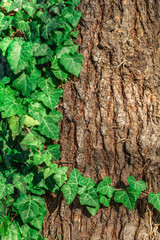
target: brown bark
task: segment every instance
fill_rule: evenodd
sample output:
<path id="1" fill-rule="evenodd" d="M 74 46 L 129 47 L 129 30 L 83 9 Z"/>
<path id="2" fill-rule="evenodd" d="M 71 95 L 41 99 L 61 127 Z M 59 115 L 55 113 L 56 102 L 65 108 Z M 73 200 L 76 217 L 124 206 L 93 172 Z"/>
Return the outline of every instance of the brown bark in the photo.
<path id="1" fill-rule="evenodd" d="M 78 168 L 85 177 L 91 177 L 97 182 L 107 175 L 112 178 L 112 186 L 118 188 L 127 185 L 127 177 L 132 174 L 137 179 L 143 179 L 147 184 L 147 192 L 160 192 L 160 144 L 159 140 L 160 134 L 160 80 L 159 76 L 160 70 L 160 33 L 160 2 L 156 0 L 83 0 L 79 6 L 83 16 L 79 25 L 80 35 L 77 42 L 80 46 L 80 52 L 84 57 L 83 67 L 79 78 L 75 78 L 64 86 L 64 91 L 62 111 L 64 116 L 61 125 L 60 143 L 61 147 L 61 160 L 71 162 L 68 166 L 70 170 L 74 167 Z M 48 208 L 48 214 L 44 224 L 43 235 L 50 240 L 56 239 L 59 234 L 63 240 L 101 240 L 107 240 L 160 239 L 160 230 L 156 224 L 160 224 L 160 217 L 158 212 L 146 207 L 146 196 L 142 194 L 136 205 L 133 213 L 120 204 L 112 203 L 110 208 L 101 208 L 93 218 L 84 207 L 80 206 L 77 198 L 69 207 L 61 195 L 57 197 L 48 196 L 46 200 Z"/>

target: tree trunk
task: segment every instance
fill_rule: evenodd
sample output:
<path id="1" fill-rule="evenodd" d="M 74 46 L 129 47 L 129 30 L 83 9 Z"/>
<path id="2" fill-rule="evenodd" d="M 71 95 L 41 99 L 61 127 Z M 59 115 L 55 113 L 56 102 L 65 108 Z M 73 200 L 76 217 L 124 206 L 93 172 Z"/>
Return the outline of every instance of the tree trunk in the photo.
<path id="1" fill-rule="evenodd" d="M 60 139 L 61 149 L 61 161 L 66 163 L 70 170 L 75 167 L 86 177 L 91 177 L 96 183 L 106 176 L 112 178 L 112 187 L 119 188 L 127 185 L 127 177 L 132 174 L 136 179 L 143 179 L 147 184 L 147 192 L 160 192 L 160 140 L 160 88 L 160 57 L 160 4 L 159 0 L 83 0 L 79 6 L 83 16 L 78 28 L 80 32 L 79 38 L 77 42 L 80 46 L 80 53 L 84 56 L 83 67 L 79 77 L 69 81 L 63 87 L 64 91 L 62 107 L 63 116 Z M 147 205 L 147 197 L 142 194 L 136 205 L 135 210 L 132 212 L 120 204 L 112 202 L 110 208 L 101 208 L 93 218 L 87 211 L 86 208 L 80 205 L 77 198 L 69 207 L 61 194 L 56 197 L 51 195 L 46 197 L 48 212 L 42 234 L 50 240 L 57 239 L 70 240 L 135 240 L 160 239 L 160 229 L 158 225 L 160 221 L 160 214 Z"/>

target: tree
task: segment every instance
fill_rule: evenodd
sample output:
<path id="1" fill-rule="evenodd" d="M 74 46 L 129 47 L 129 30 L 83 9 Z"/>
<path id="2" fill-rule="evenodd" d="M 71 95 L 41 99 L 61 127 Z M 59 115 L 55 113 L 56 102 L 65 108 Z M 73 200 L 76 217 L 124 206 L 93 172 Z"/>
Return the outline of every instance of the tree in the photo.
<path id="1" fill-rule="evenodd" d="M 111 177 L 113 187 L 122 188 L 127 184 L 127 178 L 131 174 L 137 179 L 143 179 L 147 184 L 147 192 L 158 192 L 160 179 L 160 146 L 159 142 L 160 132 L 160 110 L 159 105 L 160 101 L 159 69 L 159 35 L 160 5 L 159 1 L 143 0 L 128 1 L 106 0 L 83 0 L 79 6 L 83 16 L 79 25 L 80 35 L 78 41 L 80 48 L 80 53 L 84 56 L 83 67 L 79 77 L 68 81 L 64 88 L 63 102 L 61 110 L 64 116 L 61 125 L 61 133 L 60 138 L 62 163 L 67 161 L 71 171 L 74 166 L 86 177 L 92 177 L 97 183 L 105 176 Z M 110 208 L 100 209 L 94 218 L 88 213 L 85 207 L 81 207 L 77 199 L 69 207 L 61 194 L 56 197 L 52 195 L 46 196 L 48 211 L 42 234 L 50 240 L 61 238 L 65 240 L 88 239 L 108 240 L 121 239 L 127 240 L 139 239 L 160 239 L 160 233 L 158 227 L 160 217 L 158 212 L 147 206 L 145 195 L 139 199 L 133 212 L 118 204 L 112 203 Z"/>

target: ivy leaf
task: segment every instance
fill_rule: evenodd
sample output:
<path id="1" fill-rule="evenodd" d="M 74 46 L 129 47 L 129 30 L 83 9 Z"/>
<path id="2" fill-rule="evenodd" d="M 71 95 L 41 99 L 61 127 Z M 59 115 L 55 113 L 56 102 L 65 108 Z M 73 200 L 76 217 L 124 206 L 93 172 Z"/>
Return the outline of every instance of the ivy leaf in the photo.
<path id="1" fill-rule="evenodd" d="M 134 180 L 136 179 L 132 176 L 129 176 L 127 182 L 128 180 L 128 184 L 129 183 L 131 188 L 132 188 L 138 192 L 140 193 L 146 189 L 146 183 L 145 182 L 141 180 L 137 181 Z"/>
<path id="2" fill-rule="evenodd" d="M 5 236 L 1 239 L 4 240 L 11 240 L 15 239 L 18 240 L 22 240 L 20 230 L 18 224 L 14 221 L 8 228 L 5 234 Z"/>
<path id="3" fill-rule="evenodd" d="M 13 194 L 14 192 L 14 188 L 12 184 L 6 184 L 5 182 L 1 181 L 0 184 L 0 199 L 2 199 L 9 194 Z"/>
<path id="4" fill-rule="evenodd" d="M 113 187 L 109 186 L 111 183 L 111 179 L 108 177 L 104 177 L 104 179 L 98 184 L 97 189 L 98 192 L 103 195 L 107 195 L 108 198 L 111 198 L 114 192 L 115 191 Z"/>
<path id="5" fill-rule="evenodd" d="M 30 224 L 30 225 L 39 230 L 42 230 L 42 226 L 44 221 L 45 215 L 42 215 L 37 217 L 28 223 Z"/>
<path id="6" fill-rule="evenodd" d="M 33 46 L 33 55 L 34 57 L 47 56 L 50 52 L 51 50 L 47 44 L 34 43 Z"/>
<path id="7" fill-rule="evenodd" d="M 37 4 L 37 0 L 33 0 L 31 1 L 27 2 L 29 1 L 25 1 L 25 3 L 23 5 L 23 9 L 27 12 L 30 17 L 34 15 L 36 11 L 39 7 L 39 4 Z"/>
<path id="8" fill-rule="evenodd" d="M 14 0 L 14 2 L 17 8 L 19 8 L 19 10 L 21 10 L 23 6 L 23 4 L 27 1 L 25 0 Z"/>
<path id="9" fill-rule="evenodd" d="M 77 7 L 79 5 L 80 1 L 81 0 L 72 0 L 72 1 Z"/>
<path id="10" fill-rule="evenodd" d="M 41 143 L 41 142 L 36 136 L 31 133 L 28 133 L 24 138 L 22 142 L 21 143 L 21 144 L 30 146 L 34 146 L 39 147 L 39 146 Z"/>
<path id="11" fill-rule="evenodd" d="M 78 185 L 82 186 L 85 185 L 84 177 L 82 175 L 76 168 L 73 168 L 69 176 L 69 181 L 68 179 L 67 184 L 71 186 L 72 187 L 78 187 Z"/>
<path id="12" fill-rule="evenodd" d="M 99 199 L 95 189 L 89 189 L 87 193 L 83 193 L 80 197 L 79 199 L 81 204 L 81 205 L 85 205 L 97 208 L 99 208 Z"/>
<path id="13" fill-rule="evenodd" d="M 17 101 L 17 99 L 13 98 L 15 97 L 9 96 L 7 97 L 3 97 L 2 102 L 3 100 L 3 111 L 5 112 L 2 112 L 2 118 L 4 118 L 11 117 L 15 115 L 19 115 L 19 116 L 23 114 L 24 113 L 22 109 L 22 107 Z"/>
<path id="14" fill-rule="evenodd" d="M 154 193 L 150 193 L 149 196 L 148 200 L 150 204 L 151 203 L 159 212 L 160 210 L 160 192 L 156 193 L 158 194 Z"/>
<path id="15" fill-rule="evenodd" d="M 44 161 L 45 163 L 48 162 L 50 163 L 52 159 L 52 155 L 50 154 L 40 154 L 42 155 L 38 154 L 35 154 L 33 158 L 34 158 L 34 163 L 35 165 L 39 165 L 43 163 Z"/>
<path id="16" fill-rule="evenodd" d="M 40 123 L 36 120 L 35 120 L 31 117 L 27 115 L 23 115 L 21 118 L 21 123 L 24 127 L 25 124 L 27 127 L 37 126 L 35 125 L 40 125 Z"/>
<path id="17" fill-rule="evenodd" d="M 27 68 L 29 63 L 29 59 L 31 58 L 32 54 L 32 44 L 29 42 L 24 42 L 22 39 L 16 38 L 15 37 L 9 45 L 8 50 L 7 59 L 13 72 L 16 74 L 22 71 Z"/>
<path id="18" fill-rule="evenodd" d="M 33 228 L 27 224 L 25 224 L 21 226 L 21 233 L 23 237 L 23 239 L 30 240 L 30 239 L 35 240 L 44 240 L 44 238 L 39 234 L 39 230 Z"/>
<path id="19" fill-rule="evenodd" d="M 41 77 L 38 81 L 38 87 L 47 95 L 49 95 L 55 88 L 56 87 L 53 83 L 51 78 L 46 78 L 48 79 L 42 78 Z"/>
<path id="20" fill-rule="evenodd" d="M 22 11 L 18 11 L 15 16 L 14 21 L 15 27 L 20 30 L 24 32 L 28 30 L 29 30 L 29 23 L 28 25 L 29 16 L 27 14 Z"/>
<path id="21" fill-rule="evenodd" d="M 99 207 L 93 207 L 87 206 L 87 210 L 89 211 L 92 216 L 95 216 L 97 212 L 99 209 Z"/>
<path id="22" fill-rule="evenodd" d="M 94 181 L 92 180 L 94 179 L 88 178 L 83 178 L 83 180 L 78 184 L 81 186 L 86 186 L 84 187 L 88 190 L 94 188 L 96 185 Z"/>
<path id="23" fill-rule="evenodd" d="M 45 109 L 42 105 L 41 103 L 35 102 L 37 103 L 30 104 L 29 109 L 28 107 L 29 114 L 30 116 L 39 122 L 42 123 L 43 119 L 47 114 Z"/>
<path id="24" fill-rule="evenodd" d="M 111 199 L 104 196 L 100 194 L 99 199 L 100 203 L 104 205 L 106 207 L 110 207 L 110 201 Z"/>
<path id="25" fill-rule="evenodd" d="M 134 195 L 134 193 L 133 189 L 129 187 L 128 188 L 127 186 L 126 191 L 119 190 L 115 192 L 114 198 L 115 202 L 121 203 L 126 207 L 132 211 L 134 210 L 136 199 L 135 195 L 137 193 L 136 190 Z"/>
<path id="26" fill-rule="evenodd" d="M 0 42 L 0 48 L 2 51 L 3 56 L 5 56 L 6 52 L 7 49 L 11 41 L 10 37 L 7 37 L 3 38 Z"/>
<path id="27" fill-rule="evenodd" d="M 79 22 L 81 17 L 82 17 L 82 15 L 81 11 L 77 11 L 73 13 L 69 12 L 67 12 L 64 17 L 71 25 L 75 28 Z"/>
<path id="28" fill-rule="evenodd" d="M 60 57 L 60 62 L 64 67 L 67 71 L 78 77 L 79 74 L 81 70 L 82 66 L 83 56 L 79 53 L 74 53 L 73 57 L 71 54 L 66 54 L 62 55 L 61 59 Z"/>
<path id="29" fill-rule="evenodd" d="M 41 134 L 45 135 L 45 136 L 54 140 L 58 140 L 59 136 L 59 127 L 54 121 L 54 117 L 52 116 L 46 116 L 44 117 L 42 122 L 38 128 L 38 130 L 39 130 Z"/>
<path id="30" fill-rule="evenodd" d="M 19 134 L 23 127 L 23 126 L 20 121 L 19 117 L 15 116 L 13 116 L 9 119 L 8 123 L 9 123 L 10 130 L 11 129 L 12 133 L 13 141 L 18 134 Z"/>
<path id="31" fill-rule="evenodd" d="M 1 3 L 1 5 L 5 8 L 7 12 L 13 11 L 16 7 L 13 1 L 11 0 L 2 0 Z"/>
<path id="32" fill-rule="evenodd" d="M 78 190 L 77 187 L 74 187 L 67 184 L 66 184 L 62 186 L 61 190 L 63 193 L 65 199 L 68 205 L 70 205 L 72 203 L 76 196 Z"/>
<path id="33" fill-rule="evenodd" d="M 32 195 L 33 196 L 23 195 L 23 196 L 18 198 L 14 204 L 13 204 L 16 209 L 17 209 L 20 216 L 24 224 L 29 222 L 35 218 L 41 215 L 45 215 L 46 214 L 46 210 L 45 203 L 44 199 L 40 197 Z"/>
<path id="34" fill-rule="evenodd" d="M 55 161 L 60 158 L 60 153 L 59 148 L 60 150 L 60 145 L 59 144 L 55 144 L 53 145 L 48 145 L 47 148 L 46 152 L 52 154 L 52 161 Z"/>
<path id="35" fill-rule="evenodd" d="M 34 89 L 35 91 L 35 89 L 37 85 L 37 79 L 26 75 L 24 71 L 15 81 L 14 79 L 12 86 L 21 92 L 23 96 L 29 96 Z"/>
<path id="36" fill-rule="evenodd" d="M 37 99 L 40 101 L 42 101 L 44 104 L 46 106 L 52 110 L 56 107 L 59 101 L 59 97 L 60 97 L 63 91 L 62 89 L 55 89 L 47 96 L 43 93 L 42 92 L 40 93 L 39 94 Z"/>

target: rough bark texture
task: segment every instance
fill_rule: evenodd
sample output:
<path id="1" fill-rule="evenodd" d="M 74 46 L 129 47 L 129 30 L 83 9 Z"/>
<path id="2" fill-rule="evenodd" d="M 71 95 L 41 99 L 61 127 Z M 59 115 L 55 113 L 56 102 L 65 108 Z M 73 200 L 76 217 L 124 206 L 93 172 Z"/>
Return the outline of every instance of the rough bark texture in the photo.
<path id="1" fill-rule="evenodd" d="M 80 35 L 77 42 L 80 46 L 80 52 L 84 57 L 83 67 L 80 77 L 68 82 L 64 87 L 62 110 L 64 117 L 61 123 L 61 133 L 60 138 L 62 163 L 68 161 L 70 170 L 74 167 L 78 168 L 85 177 L 91 177 L 97 182 L 107 175 L 112 178 L 112 186 L 118 188 L 127 185 L 127 177 L 132 174 L 137 180 L 142 179 L 147 182 L 147 192 L 160 192 L 160 140 L 160 86 L 160 33 L 160 4 L 159 0 L 83 0 L 79 6 L 83 16 L 79 25 Z M 77 198 L 69 207 L 61 195 L 57 197 L 47 196 L 48 215 L 44 224 L 43 235 L 50 240 L 56 239 L 59 234 L 63 240 L 113 240 L 117 239 L 128 240 L 139 240 L 160 239 L 160 232 L 158 226 L 160 219 L 158 211 L 152 211 L 151 206 L 146 207 L 146 196 L 142 194 L 135 207 L 133 213 L 120 204 L 111 203 L 111 208 L 101 208 L 95 217 L 90 216 L 85 207 L 81 207 Z"/>

